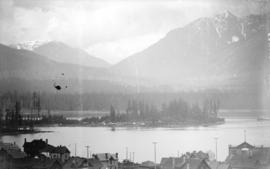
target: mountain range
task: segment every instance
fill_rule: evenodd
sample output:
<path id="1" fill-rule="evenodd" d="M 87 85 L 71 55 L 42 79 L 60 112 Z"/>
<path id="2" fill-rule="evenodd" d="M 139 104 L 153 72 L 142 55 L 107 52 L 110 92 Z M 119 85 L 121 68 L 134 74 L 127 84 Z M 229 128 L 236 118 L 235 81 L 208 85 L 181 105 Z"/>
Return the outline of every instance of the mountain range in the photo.
<path id="1" fill-rule="evenodd" d="M 199 84 L 201 86 L 219 86 L 230 85 L 236 81 L 241 82 L 242 86 L 245 83 L 251 83 L 247 77 L 251 76 L 254 83 L 254 78 L 261 74 L 267 51 L 266 16 L 251 15 L 240 19 L 228 11 L 208 18 L 200 18 L 183 27 L 172 30 L 163 38 L 148 48 L 129 57 L 112 67 L 118 72 L 123 72 L 130 75 L 154 79 L 164 83 L 180 84 L 188 86 L 195 86 Z"/>
<path id="2" fill-rule="evenodd" d="M 81 49 L 71 47 L 61 42 L 51 41 L 53 42 L 46 43 L 34 49 L 33 51 L 41 55 L 47 56 L 50 59 L 60 62 L 70 63 L 75 64 L 92 67 L 100 67 L 105 68 L 110 66 L 110 64 L 103 60 L 96 57 L 90 55 L 85 51 Z"/>
<path id="3" fill-rule="evenodd" d="M 44 42 L 36 41 L 32 41 L 28 42 L 10 45 L 10 47 L 12 47 L 21 50 L 19 49 L 29 50 L 41 55 L 48 57 L 50 59 L 58 62 L 75 64 L 84 66 L 95 67 L 100 67 L 105 68 L 110 66 L 110 64 L 103 60 L 99 58 L 90 55 L 85 51 L 81 49 L 72 47 L 65 44 L 61 42 L 55 41 Z"/>
<path id="4" fill-rule="evenodd" d="M 267 16 L 252 15 L 241 18 L 237 17 L 228 11 L 226 11 L 212 17 L 200 18 L 183 27 L 172 30 L 164 37 L 154 44 L 146 49 L 130 56 L 114 65 L 110 65 L 104 61 L 100 59 L 90 55 L 81 49 L 71 47 L 61 42 L 49 42 L 37 45 L 27 50 L 23 49 L 15 45 L 11 47 L 0 45 L 0 79 L 20 79 L 25 81 L 56 80 L 63 72 L 65 81 L 77 81 L 76 84 L 82 84 L 83 81 L 95 81 L 100 80 L 104 83 L 112 83 L 116 86 L 135 86 L 140 85 L 144 86 L 175 85 L 181 88 L 193 87 L 214 88 L 242 88 L 246 86 L 254 86 L 261 85 L 263 77 L 267 69 L 267 32 L 268 28 L 266 24 Z M 103 85 L 96 85 L 97 88 Z"/>

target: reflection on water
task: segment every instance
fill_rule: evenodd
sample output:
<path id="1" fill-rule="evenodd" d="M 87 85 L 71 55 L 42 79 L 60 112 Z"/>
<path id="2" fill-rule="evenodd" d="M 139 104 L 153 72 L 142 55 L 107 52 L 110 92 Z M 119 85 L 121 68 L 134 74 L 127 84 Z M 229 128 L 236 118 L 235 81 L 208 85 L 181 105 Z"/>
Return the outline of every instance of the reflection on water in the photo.
<path id="1" fill-rule="evenodd" d="M 68 146 L 74 156 L 75 144 L 77 145 L 77 155 L 86 156 L 86 150 L 85 146 L 89 144 L 91 153 L 110 152 L 118 152 L 121 160 L 125 158 L 127 146 L 129 152 L 135 152 L 135 161 L 140 161 L 153 160 L 154 156 L 154 148 L 152 142 L 157 141 L 157 159 L 166 156 L 177 156 L 177 152 L 183 153 L 188 151 L 199 150 L 215 152 L 215 142 L 214 137 L 218 137 L 218 154 L 219 160 L 224 160 L 228 153 L 228 144 L 237 145 L 244 141 L 244 130 L 247 130 L 247 141 L 251 144 L 270 146 L 270 121 L 258 121 L 255 119 L 227 119 L 225 124 L 207 127 L 193 127 L 171 128 L 116 128 L 114 129 L 102 127 L 97 127 L 93 128 L 87 127 L 42 127 L 41 130 L 52 131 L 55 132 L 47 133 L 26 134 L 15 136 L 3 136 L 2 139 L 5 142 L 16 142 L 19 146 L 23 146 L 24 138 L 28 140 L 37 139 L 44 139 L 48 138 L 50 144 L 57 145 L 63 145 Z"/>

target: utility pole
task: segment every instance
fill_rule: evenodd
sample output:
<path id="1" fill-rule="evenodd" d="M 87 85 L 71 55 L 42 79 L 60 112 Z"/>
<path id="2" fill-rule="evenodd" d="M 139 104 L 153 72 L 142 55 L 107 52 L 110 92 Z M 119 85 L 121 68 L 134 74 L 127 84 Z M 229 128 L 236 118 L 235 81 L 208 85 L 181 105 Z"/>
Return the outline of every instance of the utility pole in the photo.
<path id="1" fill-rule="evenodd" d="M 244 130 L 244 142 L 246 142 L 246 130 Z"/>
<path id="2" fill-rule="evenodd" d="M 77 150 L 77 146 L 75 142 L 75 156 L 76 158 Z"/>
<path id="3" fill-rule="evenodd" d="M 128 147 L 126 147 L 126 158 L 128 161 Z"/>
<path id="4" fill-rule="evenodd" d="M 85 146 L 87 150 L 87 158 L 89 158 L 89 147 L 91 146 L 88 145 L 86 146 Z"/>
<path id="5" fill-rule="evenodd" d="M 216 161 L 218 161 L 218 154 L 217 149 L 218 141 L 218 137 L 213 138 L 215 139 L 215 146 L 216 150 L 215 151 L 216 157 Z"/>
<path id="6" fill-rule="evenodd" d="M 153 169 L 156 169 L 156 146 L 157 142 L 153 142 L 154 146 L 154 159 L 155 167 L 154 165 L 155 168 Z"/>

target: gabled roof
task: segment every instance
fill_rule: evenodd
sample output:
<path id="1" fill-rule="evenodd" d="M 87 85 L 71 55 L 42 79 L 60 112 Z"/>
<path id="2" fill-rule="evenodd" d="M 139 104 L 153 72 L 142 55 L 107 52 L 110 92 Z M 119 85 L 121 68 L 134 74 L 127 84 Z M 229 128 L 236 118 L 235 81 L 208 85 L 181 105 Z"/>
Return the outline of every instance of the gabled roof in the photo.
<path id="1" fill-rule="evenodd" d="M 240 145 L 236 146 L 236 148 L 240 149 L 247 148 L 249 149 L 256 148 L 250 144 L 246 142 L 241 143 Z"/>
<path id="2" fill-rule="evenodd" d="M 45 147 L 38 151 L 41 153 L 48 153 L 46 152 L 51 153 L 53 152 L 53 150 L 57 147 L 55 147 L 51 145 L 47 144 Z"/>
<path id="3" fill-rule="evenodd" d="M 43 139 L 37 139 L 39 140 L 34 140 L 30 142 L 25 142 L 23 145 L 25 151 L 26 149 L 26 151 L 35 149 L 37 151 L 41 153 L 44 152 L 51 152 L 51 150 L 55 148 L 55 147 L 49 144 L 45 141 L 41 140 Z"/>
<path id="4" fill-rule="evenodd" d="M 116 154 L 105 153 L 101 153 L 99 154 L 94 154 L 93 156 L 97 159 L 101 161 L 114 160 L 118 160 L 118 157 L 117 159 Z"/>
<path id="5" fill-rule="evenodd" d="M 184 161 L 183 157 L 169 157 L 167 158 L 162 158 L 160 164 L 162 167 L 171 168 L 173 168 L 173 164 L 174 162 L 174 167 L 181 166 L 184 162 Z"/>
<path id="6" fill-rule="evenodd" d="M 70 153 L 69 149 L 65 146 L 58 146 L 54 148 L 53 148 L 51 153 L 55 153 L 60 154 Z"/>
<path id="7" fill-rule="evenodd" d="M 208 154 L 201 151 L 197 152 L 196 151 L 192 152 L 190 157 L 195 158 L 205 159 L 209 159 L 209 155 Z"/>
<path id="8" fill-rule="evenodd" d="M 203 167 L 205 168 L 203 169 L 211 169 L 210 167 L 204 159 L 195 158 L 191 158 L 187 160 L 179 169 L 200 169 L 200 167 L 205 166 L 208 168 Z"/>
<path id="9" fill-rule="evenodd" d="M 37 147 L 41 148 L 39 147 L 45 147 L 47 143 L 41 139 L 37 140 L 34 140 L 30 142 L 25 142 L 23 146 L 24 148 L 27 147 L 31 147 L 32 146 L 37 148 Z"/>
<path id="10" fill-rule="evenodd" d="M 194 152 L 189 153 L 191 152 L 187 152 L 185 155 L 186 157 L 191 158 L 208 159 L 209 159 L 209 157 L 208 153 L 205 153 L 201 151 L 195 152 L 197 151 L 192 151 Z"/>

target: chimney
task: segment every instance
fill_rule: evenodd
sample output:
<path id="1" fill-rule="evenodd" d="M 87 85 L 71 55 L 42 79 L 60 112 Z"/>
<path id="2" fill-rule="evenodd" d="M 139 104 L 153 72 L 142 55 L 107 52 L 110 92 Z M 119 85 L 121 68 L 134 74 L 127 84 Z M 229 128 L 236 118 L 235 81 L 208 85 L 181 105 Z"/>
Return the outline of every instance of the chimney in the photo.
<path id="1" fill-rule="evenodd" d="M 24 139 L 24 143 L 28 142 L 27 141 L 25 137 Z"/>
<path id="2" fill-rule="evenodd" d="M 46 139 L 46 144 L 48 144 L 48 139 Z"/>
<path id="3" fill-rule="evenodd" d="M 115 154 L 117 159 L 118 159 L 118 153 Z"/>
<path id="4" fill-rule="evenodd" d="M 108 159 L 108 153 L 105 153 L 105 158 Z"/>

